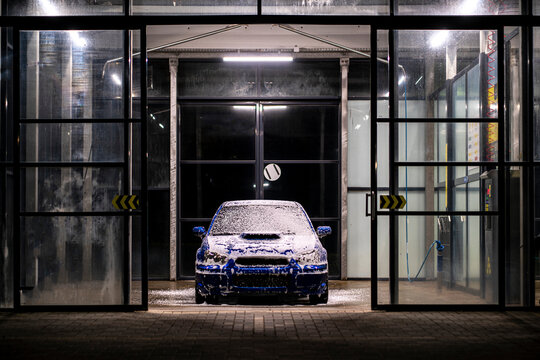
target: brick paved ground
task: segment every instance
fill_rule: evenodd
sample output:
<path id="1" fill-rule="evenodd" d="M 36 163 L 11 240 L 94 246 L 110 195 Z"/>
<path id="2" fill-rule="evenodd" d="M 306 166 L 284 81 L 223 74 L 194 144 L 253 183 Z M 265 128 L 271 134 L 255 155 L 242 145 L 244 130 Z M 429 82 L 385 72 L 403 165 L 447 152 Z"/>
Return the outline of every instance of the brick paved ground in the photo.
<path id="1" fill-rule="evenodd" d="M 540 352 L 540 314 L 523 312 L 419 312 L 389 313 L 317 306 L 313 307 L 200 306 L 202 307 L 159 308 L 148 312 L 122 313 L 0 313 L 0 359 L 26 359 L 59 358 L 80 359 L 91 358 L 116 359 L 120 358 L 141 359 L 296 359 L 380 359 L 384 358 L 455 359 L 538 359 Z"/>

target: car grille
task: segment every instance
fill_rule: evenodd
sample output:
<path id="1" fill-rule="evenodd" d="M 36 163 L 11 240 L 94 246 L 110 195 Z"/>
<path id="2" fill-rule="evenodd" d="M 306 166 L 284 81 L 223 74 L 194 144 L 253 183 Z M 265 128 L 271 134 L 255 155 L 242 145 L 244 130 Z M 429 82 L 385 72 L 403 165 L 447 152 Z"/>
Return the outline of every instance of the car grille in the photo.
<path id="1" fill-rule="evenodd" d="M 269 257 L 241 257 L 236 260 L 236 265 L 247 266 L 286 266 L 289 264 L 289 260 L 287 258 Z"/>
<path id="2" fill-rule="evenodd" d="M 289 275 L 285 274 L 251 274 L 249 275 L 241 274 L 233 276 L 233 286 L 240 287 L 287 287 L 289 283 Z"/>

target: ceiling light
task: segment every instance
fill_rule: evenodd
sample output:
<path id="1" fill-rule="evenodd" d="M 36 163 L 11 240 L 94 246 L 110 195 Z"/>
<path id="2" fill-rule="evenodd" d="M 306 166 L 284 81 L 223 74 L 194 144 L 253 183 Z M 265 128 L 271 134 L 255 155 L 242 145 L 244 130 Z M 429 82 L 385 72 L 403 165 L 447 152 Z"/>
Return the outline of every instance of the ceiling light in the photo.
<path id="1" fill-rule="evenodd" d="M 113 81 L 116 85 L 122 85 L 122 82 L 120 78 L 117 74 L 112 74 L 111 77 Z"/>
<path id="2" fill-rule="evenodd" d="M 459 9 L 459 13 L 462 15 L 478 15 L 478 7 L 480 0 L 464 0 Z"/>
<path id="3" fill-rule="evenodd" d="M 280 110 L 287 109 L 287 106 L 285 105 L 265 105 L 264 108 L 264 110 Z"/>
<path id="4" fill-rule="evenodd" d="M 442 46 L 445 45 L 448 39 L 449 35 L 449 31 L 447 30 L 434 30 L 432 35 L 429 41 L 431 47 L 433 48 L 437 48 Z"/>
<path id="5" fill-rule="evenodd" d="M 223 57 L 223 61 L 228 62 L 290 62 L 294 59 L 290 56 L 234 56 L 232 57 Z"/>
<path id="6" fill-rule="evenodd" d="M 39 2 L 45 13 L 45 15 L 54 16 L 60 15 L 58 9 L 52 4 L 47 0 L 39 0 Z"/>
<path id="7" fill-rule="evenodd" d="M 78 47 L 83 47 L 87 46 L 87 42 L 85 38 L 81 37 L 78 31 L 69 31 L 70 36 L 73 44 L 77 46 Z"/>

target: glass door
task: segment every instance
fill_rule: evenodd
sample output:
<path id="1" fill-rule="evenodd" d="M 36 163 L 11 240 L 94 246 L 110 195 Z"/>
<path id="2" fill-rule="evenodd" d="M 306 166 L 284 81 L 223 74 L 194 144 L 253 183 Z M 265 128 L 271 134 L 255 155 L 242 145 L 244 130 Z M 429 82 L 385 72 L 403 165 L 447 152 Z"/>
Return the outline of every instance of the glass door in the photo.
<path id="1" fill-rule="evenodd" d="M 372 99 L 372 149 L 387 148 L 389 157 L 377 158 L 376 151 L 372 156 L 372 187 L 371 198 L 372 220 L 372 250 L 372 305 L 379 308 L 402 306 L 490 306 L 500 304 L 504 296 L 500 269 L 504 267 L 498 234 L 503 232 L 503 183 L 499 181 L 503 149 L 502 111 L 499 112 L 502 61 L 498 56 L 498 47 L 503 35 L 499 30 L 376 30 L 372 32 L 372 48 L 388 49 L 372 59 L 372 94 L 376 94 L 378 82 L 388 78 L 387 91 Z M 376 143 L 378 133 L 388 133 L 387 142 Z M 388 77 L 380 74 L 381 65 Z M 387 109 L 380 100 L 388 101 Z M 387 259 L 381 263 L 377 255 Z M 386 182 L 388 187 L 377 185 Z"/>

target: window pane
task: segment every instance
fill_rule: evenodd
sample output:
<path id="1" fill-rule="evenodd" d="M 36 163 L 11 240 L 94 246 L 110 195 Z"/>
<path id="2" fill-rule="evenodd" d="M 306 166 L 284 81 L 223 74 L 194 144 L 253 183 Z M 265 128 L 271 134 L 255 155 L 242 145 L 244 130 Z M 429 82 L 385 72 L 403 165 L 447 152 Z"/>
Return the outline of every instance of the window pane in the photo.
<path id="1" fill-rule="evenodd" d="M 496 168 L 488 169 L 482 167 L 479 173 L 478 167 L 449 166 L 427 167 L 415 166 L 411 167 L 399 167 L 399 194 L 404 196 L 408 202 L 403 210 L 416 211 L 494 211 L 498 210 L 498 183 L 497 172 Z"/>
<path id="2" fill-rule="evenodd" d="M 398 15 L 517 15 L 521 14 L 521 0 L 507 1 L 477 0 L 447 0 L 443 1 L 437 0 L 397 0 L 398 10 Z"/>
<path id="3" fill-rule="evenodd" d="M 524 156 L 524 148 L 523 119 L 522 109 L 523 105 L 522 100 L 523 96 L 522 65 L 522 33 L 521 28 L 511 28 L 505 27 L 505 72 L 509 78 L 505 81 L 509 84 L 505 90 L 507 111 L 505 113 L 505 124 L 507 136 L 506 137 L 507 145 L 506 160 L 513 161 L 522 161 L 529 158 Z"/>
<path id="4" fill-rule="evenodd" d="M 398 286 L 398 304 L 498 304 L 498 231 L 497 227 L 498 217 L 458 216 L 398 216 L 398 236 L 397 241 L 399 248 L 397 266 L 399 279 Z M 436 240 L 440 241 L 444 248 L 440 248 Z"/>
<path id="5" fill-rule="evenodd" d="M 13 308 L 14 305 L 13 300 L 13 246 L 13 195 L 14 191 L 13 184 L 13 168 L 0 167 L 0 257 L 0 308 Z"/>
<path id="6" fill-rule="evenodd" d="M 497 123 L 437 123 L 433 124 L 413 123 L 400 123 L 395 125 L 398 129 L 398 149 L 396 156 L 396 161 L 459 161 L 464 162 L 497 161 L 497 153 L 493 152 L 491 130 Z"/>
<path id="7" fill-rule="evenodd" d="M 169 61 L 168 59 L 159 59 L 150 58 L 148 61 L 147 75 L 148 79 L 148 98 L 157 97 L 170 97 L 170 84 Z"/>
<path id="8" fill-rule="evenodd" d="M 180 216 L 183 218 L 193 218 L 200 217 L 211 218 L 222 202 L 234 200 L 245 200 L 254 199 L 256 193 L 255 172 L 254 165 L 214 164 L 182 164 L 180 168 L 181 184 L 181 212 Z"/>
<path id="9" fill-rule="evenodd" d="M 32 119 L 79 119 L 102 118 L 123 118 L 123 31 L 107 31 L 21 31 L 21 58 L 20 62 L 21 74 L 21 117 Z"/>
<path id="10" fill-rule="evenodd" d="M 181 105 L 180 128 L 181 160 L 246 160 L 255 159 L 255 146 L 256 106 L 250 104 L 228 105 Z"/>
<path id="11" fill-rule="evenodd" d="M 533 75 L 534 97 L 534 132 L 533 136 L 534 142 L 534 161 L 540 161 L 540 28 L 536 27 L 533 31 L 533 42 L 534 46 L 533 53 Z"/>
<path id="12" fill-rule="evenodd" d="M 338 106 L 326 105 L 263 105 L 264 147 L 264 157 L 268 160 L 337 160 L 339 152 L 338 139 L 338 126 L 339 122 L 338 113 Z"/>
<path id="13" fill-rule="evenodd" d="M 150 278 L 159 279 L 168 279 L 170 271 L 170 210 L 169 189 L 163 190 L 150 190 L 148 197 L 148 213 L 153 215 L 148 217 L 148 229 L 149 233 L 148 240 L 148 269 Z"/>
<path id="14" fill-rule="evenodd" d="M 39 167 L 41 168 L 26 168 L 21 170 L 21 185 L 22 193 L 20 201 L 21 211 L 32 212 L 41 211 L 45 212 L 104 211 L 115 211 L 112 202 L 114 196 L 124 194 L 122 183 L 122 168 L 87 168 L 83 167 L 65 168 Z"/>
<path id="15" fill-rule="evenodd" d="M 148 187 L 154 187 L 165 188 L 169 186 L 170 180 L 170 108 L 168 103 L 161 105 L 148 105 L 149 112 L 148 123 L 148 136 L 147 140 L 148 146 Z"/>
<path id="16" fill-rule="evenodd" d="M 404 30 L 395 32 L 396 50 L 398 59 L 395 74 L 397 92 L 396 96 L 399 100 L 398 117 L 403 118 L 497 118 L 498 95 L 497 86 L 497 59 L 498 55 L 497 32 L 491 30 L 473 31 L 451 30 L 430 30 L 426 31 Z M 482 93 L 478 89 L 486 89 Z"/>
<path id="17" fill-rule="evenodd" d="M 181 1 L 158 0 L 131 0 L 133 15 L 194 15 L 198 16 L 209 15 L 257 15 L 257 0 L 185 0 Z"/>
<path id="18" fill-rule="evenodd" d="M 21 161 L 26 162 L 48 161 L 65 162 L 84 162 L 88 161 L 95 162 L 119 162 L 123 161 L 124 136 L 123 131 L 124 127 L 123 123 L 52 123 L 54 124 L 21 124 Z"/>
<path id="19" fill-rule="evenodd" d="M 195 62 L 187 61 L 181 61 L 179 64 L 178 77 L 178 96 L 213 97 L 248 97 L 257 95 L 256 76 L 256 68 L 252 64 L 240 63 L 229 63 L 205 61 L 199 61 Z"/>
<path id="20" fill-rule="evenodd" d="M 123 280 L 124 258 L 123 217 L 72 217 L 62 216 L 60 217 L 21 217 L 21 305 L 123 305 Z"/>
<path id="21" fill-rule="evenodd" d="M 102 0 L 92 1 L 64 0 L 4 0 L 7 10 L 1 15 L 18 16 L 60 16 L 67 15 L 71 16 L 78 15 L 123 15 L 123 6 L 124 0 Z"/>
<path id="22" fill-rule="evenodd" d="M 338 164 L 286 164 L 280 163 L 281 175 L 277 181 L 264 181 L 264 198 L 274 200 L 287 200 L 299 202 L 304 208 L 310 217 L 340 217 L 339 199 L 338 195 L 339 181 Z"/>
<path id="23" fill-rule="evenodd" d="M 337 60 L 327 61 L 306 61 L 296 60 L 289 63 L 270 63 L 259 66 L 261 71 L 260 88 L 260 95 L 267 97 L 310 96 L 339 96 L 341 91 L 339 62 Z"/>
<path id="24" fill-rule="evenodd" d="M 324 0 L 305 1 L 299 0 L 262 0 L 262 13 L 265 15 L 385 15 L 389 14 L 388 0 L 380 0 L 376 1 L 364 0 L 336 0 L 332 1 Z"/>

